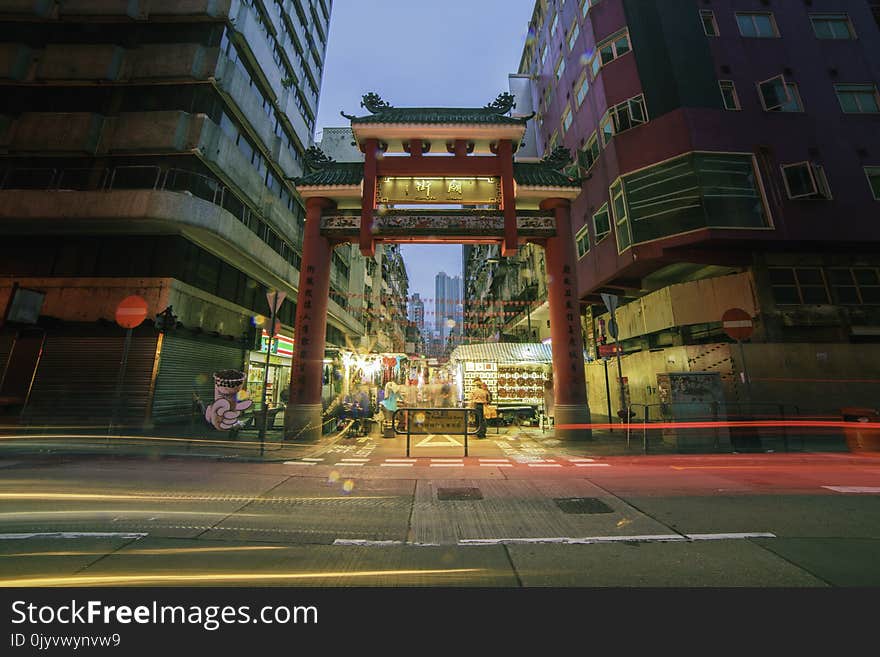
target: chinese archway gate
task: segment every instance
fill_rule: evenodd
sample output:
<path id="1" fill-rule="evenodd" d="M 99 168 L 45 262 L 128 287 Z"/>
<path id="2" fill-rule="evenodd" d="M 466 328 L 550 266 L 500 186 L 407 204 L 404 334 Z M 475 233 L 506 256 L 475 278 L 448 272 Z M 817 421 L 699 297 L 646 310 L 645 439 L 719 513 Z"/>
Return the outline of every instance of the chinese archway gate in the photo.
<path id="1" fill-rule="evenodd" d="M 557 435 L 568 439 L 589 437 L 589 422 L 576 274 L 576 252 L 570 224 L 570 202 L 580 194 L 580 181 L 561 172 L 570 161 L 570 155 L 561 148 L 540 161 L 514 161 L 514 153 L 522 140 L 529 117 L 516 118 L 506 115 L 513 109 L 514 97 L 505 93 L 483 108 L 395 108 L 373 94 L 366 94 L 361 105 L 371 114 L 360 117 L 347 115 L 356 141 L 364 155 L 364 162 L 335 162 L 313 147 L 307 155 L 307 174 L 294 181 L 307 206 L 295 325 L 295 341 L 289 405 L 285 414 L 285 437 L 309 440 L 320 438 L 322 370 L 330 283 L 329 278 L 332 249 L 338 244 L 355 241 L 365 255 L 374 255 L 376 243 L 500 243 L 503 256 L 515 255 L 521 244 L 534 241 L 546 249 Z M 456 211 L 422 209 L 388 210 L 388 206 L 413 205 L 431 208 L 432 203 L 487 208 Z"/>

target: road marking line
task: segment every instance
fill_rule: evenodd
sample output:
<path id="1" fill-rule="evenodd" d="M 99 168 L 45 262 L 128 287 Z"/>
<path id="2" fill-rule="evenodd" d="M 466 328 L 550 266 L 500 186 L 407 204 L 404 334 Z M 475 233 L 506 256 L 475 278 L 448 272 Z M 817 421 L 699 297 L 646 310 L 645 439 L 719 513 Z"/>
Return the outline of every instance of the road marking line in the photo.
<path id="1" fill-rule="evenodd" d="M 290 465 L 294 465 L 313 466 L 317 464 L 315 462 L 293 461 L 287 461 L 283 464 Z"/>
<path id="2" fill-rule="evenodd" d="M 86 538 L 107 538 L 140 539 L 149 535 L 145 533 L 119 532 L 45 532 L 43 533 L 22 533 L 0 534 L 0 540 L 15 540 L 39 538 L 73 539 Z"/>
<path id="3" fill-rule="evenodd" d="M 552 467 L 561 468 L 563 465 L 556 463 L 526 463 L 530 467 Z"/>
<path id="4" fill-rule="evenodd" d="M 507 463 L 480 463 L 479 465 L 482 467 L 514 467 L 513 464 Z"/>
<path id="5" fill-rule="evenodd" d="M 568 457 L 567 461 L 568 460 L 572 462 L 594 462 L 595 460 L 596 459 L 588 458 L 572 457 Z"/>
<path id="6" fill-rule="evenodd" d="M 369 458 L 344 458 L 340 461 L 347 462 L 366 462 L 370 460 Z"/>
<path id="7" fill-rule="evenodd" d="M 464 463 L 432 463 L 431 462 L 430 467 L 464 467 Z"/>
<path id="8" fill-rule="evenodd" d="M 463 458 L 431 458 L 432 463 L 433 462 L 457 462 L 459 463 L 463 461 Z"/>
<path id="9" fill-rule="evenodd" d="M 388 462 L 399 462 L 414 463 L 418 460 L 417 459 L 411 458 L 386 458 L 385 461 Z"/>
<path id="10" fill-rule="evenodd" d="M 510 459 L 504 458 L 480 458 L 479 460 L 480 462 L 495 463 L 508 463 Z"/>
<path id="11" fill-rule="evenodd" d="M 880 487 L 874 487 L 866 486 L 862 487 L 858 486 L 823 486 L 821 487 L 838 492 L 845 493 L 862 493 L 875 494 L 880 493 Z"/>
<path id="12" fill-rule="evenodd" d="M 411 467 L 415 464 L 413 463 L 381 463 L 380 466 L 385 467 Z"/>
<path id="13" fill-rule="evenodd" d="M 772 533 L 762 532 L 754 532 L 750 533 L 728 533 L 706 534 L 686 534 L 687 538 L 694 541 L 705 540 L 726 540 L 737 539 L 760 538 L 776 538 L 776 535 Z"/>
<path id="14" fill-rule="evenodd" d="M 324 460 L 324 458 L 317 458 L 305 457 L 300 460 L 304 461 L 308 461 L 319 462 Z"/>
<path id="15" fill-rule="evenodd" d="M 577 462 L 572 464 L 576 467 L 610 467 L 610 464 L 606 463 L 583 463 Z"/>
<path id="16" fill-rule="evenodd" d="M 334 540 L 333 545 L 358 546 L 370 546 L 381 547 L 395 545 L 403 545 L 404 541 L 394 540 L 384 540 L 352 539 L 337 539 Z"/>
<path id="17" fill-rule="evenodd" d="M 361 467 L 366 465 L 366 463 L 360 462 L 344 462 L 340 463 L 337 463 L 337 466 L 342 467 Z"/>

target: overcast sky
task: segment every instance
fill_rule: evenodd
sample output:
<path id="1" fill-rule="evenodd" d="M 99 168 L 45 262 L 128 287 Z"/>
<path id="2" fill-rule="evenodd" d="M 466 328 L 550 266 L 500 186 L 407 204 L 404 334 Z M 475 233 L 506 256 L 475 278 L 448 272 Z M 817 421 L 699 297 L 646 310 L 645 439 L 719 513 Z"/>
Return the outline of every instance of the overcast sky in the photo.
<path id="1" fill-rule="evenodd" d="M 346 0 L 334 0 L 316 130 L 350 125 L 338 112 L 360 115 L 366 112 L 360 105 L 361 95 L 373 91 L 394 106 L 455 107 L 481 107 L 494 100 L 499 93 L 508 91 L 507 76 L 517 71 L 535 0 Z M 402 247 L 411 283 L 409 288 L 427 298 L 434 298 L 434 276 L 441 270 L 452 276 L 462 274 L 462 251 L 459 245 L 414 245 Z"/>

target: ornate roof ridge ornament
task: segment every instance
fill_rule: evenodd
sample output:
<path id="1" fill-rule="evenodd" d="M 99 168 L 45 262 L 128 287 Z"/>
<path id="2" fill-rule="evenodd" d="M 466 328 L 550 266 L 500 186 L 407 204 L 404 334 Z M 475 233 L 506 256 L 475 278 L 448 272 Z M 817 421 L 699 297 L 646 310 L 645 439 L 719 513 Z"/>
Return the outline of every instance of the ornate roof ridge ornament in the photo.
<path id="1" fill-rule="evenodd" d="M 563 146 L 557 146 L 552 152 L 548 154 L 541 160 L 540 164 L 556 171 L 562 172 L 562 170 L 573 163 L 573 159 L 570 151 Z"/>
<path id="2" fill-rule="evenodd" d="M 306 166 L 310 171 L 315 172 L 323 170 L 331 166 L 337 162 L 328 156 L 317 146 L 311 146 L 304 152 L 304 158 Z"/>
<path id="3" fill-rule="evenodd" d="M 372 114 L 376 114 L 393 107 L 392 105 L 385 101 L 377 94 L 373 92 L 368 93 L 363 95 L 360 106 L 363 107 Z"/>
<path id="4" fill-rule="evenodd" d="M 486 105 L 484 109 L 490 110 L 494 113 L 499 114 L 506 114 L 512 110 L 515 106 L 515 96 L 508 92 L 501 92 L 493 102 Z"/>

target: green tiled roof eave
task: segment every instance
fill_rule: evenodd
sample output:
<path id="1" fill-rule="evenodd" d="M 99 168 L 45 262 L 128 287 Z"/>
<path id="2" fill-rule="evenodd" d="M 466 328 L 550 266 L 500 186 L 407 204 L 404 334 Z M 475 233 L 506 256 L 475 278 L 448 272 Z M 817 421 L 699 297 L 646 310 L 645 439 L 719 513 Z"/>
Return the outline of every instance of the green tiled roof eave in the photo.
<path id="1" fill-rule="evenodd" d="M 364 163 L 335 163 L 322 169 L 307 174 L 294 180 L 294 184 L 298 187 L 311 186 L 321 187 L 328 186 L 350 186 L 359 185 L 363 179 Z"/>
<path id="2" fill-rule="evenodd" d="M 570 187 L 577 188 L 581 186 L 582 182 L 579 178 L 574 178 L 539 163 L 514 163 L 514 178 L 518 185 L 534 187 Z"/>
<path id="3" fill-rule="evenodd" d="M 525 125 L 526 120 L 501 115 L 485 109 L 475 108 L 389 108 L 375 114 L 351 118 L 351 123 L 355 125 L 360 124 L 471 124 L 494 125 Z"/>

